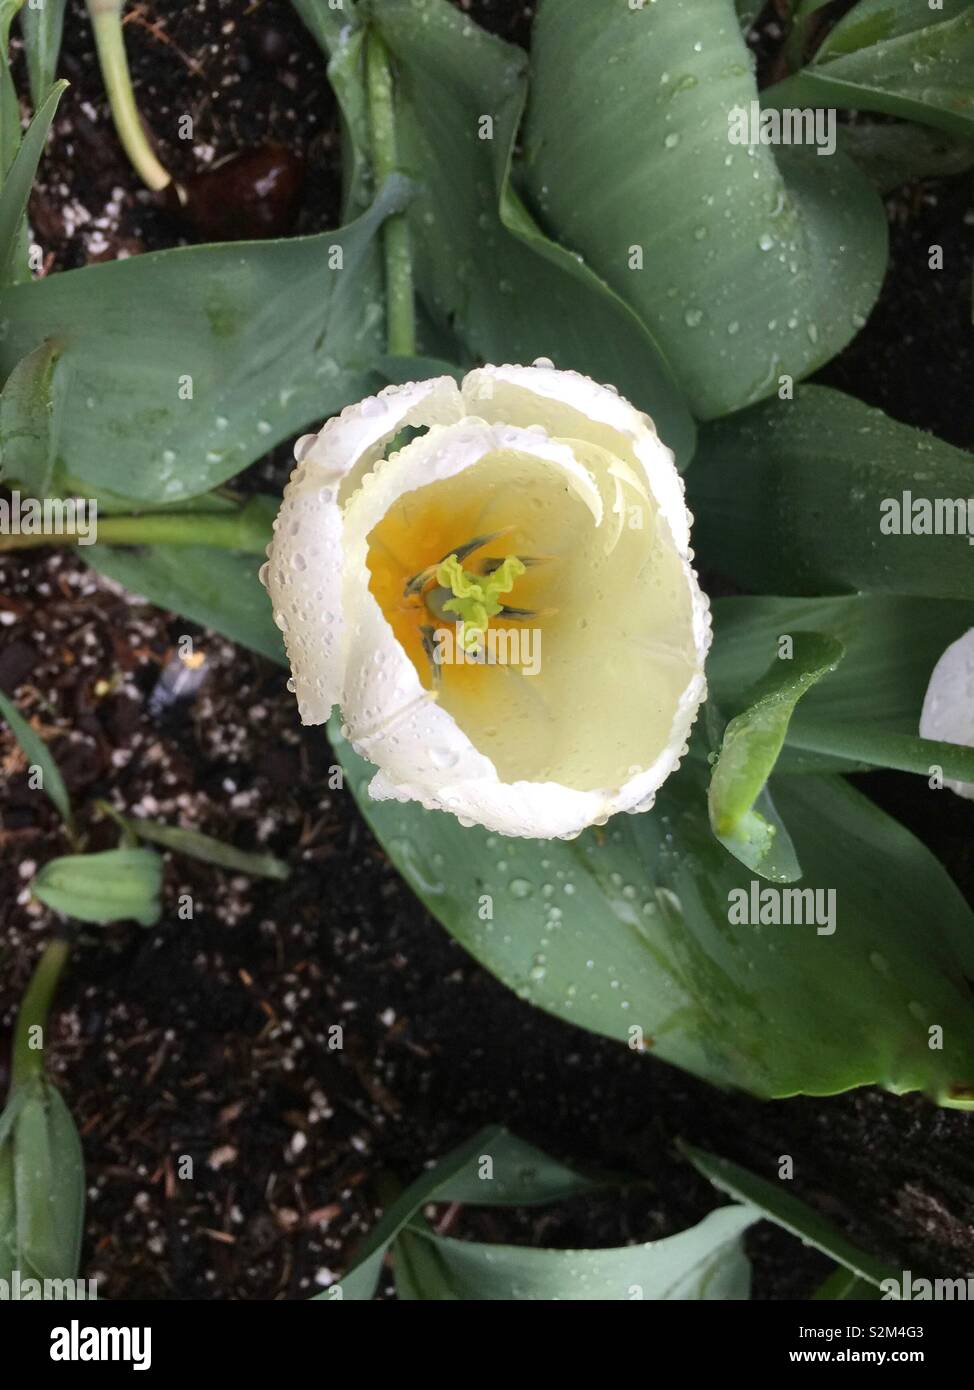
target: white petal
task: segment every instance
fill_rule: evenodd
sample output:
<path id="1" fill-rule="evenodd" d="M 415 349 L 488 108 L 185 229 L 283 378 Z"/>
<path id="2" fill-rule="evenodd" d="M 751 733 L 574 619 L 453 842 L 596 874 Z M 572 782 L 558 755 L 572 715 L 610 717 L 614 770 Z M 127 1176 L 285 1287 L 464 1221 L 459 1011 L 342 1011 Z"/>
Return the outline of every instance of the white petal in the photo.
<path id="1" fill-rule="evenodd" d="M 923 704 L 919 728 L 920 737 L 974 747 L 974 628 L 970 628 L 965 634 L 946 649 L 933 670 Z M 974 799 L 974 783 L 945 779 L 944 785 L 966 799 Z"/>
<path id="2" fill-rule="evenodd" d="M 333 476 L 342 479 L 342 501 L 359 486 L 363 478 L 380 459 L 387 444 L 406 426 L 428 426 L 449 424 L 461 420 L 465 407 L 453 378 L 444 376 L 423 381 L 386 387 L 379 393 L 343 410 L 340 415 L 328 420 L 316 436 L 306 436 L 296 444 L 295 455 L 300 463 L 305 463 L 320 477 Z"/>
<path id="3" fill-rule="evenodd" d="M 490 831 L 507 836 L 546 839 L 573 838 L 589 825 L 604 823 L 610 813 L 609 801 L 598 793 L 577 791 L 556 783 L 523 782 L 506 783 L 487 778 L 444 783 L 432 798 L 423 785 L 394 783 L 381 771 L 370 784 L 369 793 L 375 800 L 421 801 L 427 809 L 450 812 L 466 824 L 478 824 Z"/>
<path id="4" fill-rule="evenodd" d="M 508 365 L 488 366 L 470 372 L 460 385 L 468 411 L 489 420 L 503 420 L 522 426 L 541 425 L 551 436 L 581 438 L 601 446 L 641 468 L 670 526 L 677 547 L 685 553 L 689 545 L 690 518 L 686 510 L 682 480 L 675 469 L 673 453 L 659 439 L 653 421 L 614 391 L 579 373 L 544 366 L 532 367 Z"/>
<path id="5" fill-rule="evenodd" d="M 429 691 L 423 687 L 414 666 L 401 647 L 365 582 L 361 580 L 347 616 L 349 636 L 345 687 L 340 697 L 346 734 L 358 753 L 383 769 L 391 784 L 411 787 L 409 795 L 433 808 L 444 777 L 497 779 L 492 764 L 476 748 Z"/>
<path id="6" fill-rule="evenodd" d="M 368 533 L 398 498 L 407 493 L 459 474 L 483 460 L 489 454 L 504 451 L 526 454 L 552 465 L 563 474 L 565 483 L 590 508 L 597 526 L 603 516 L 601 495 L 589 472 L 576 458 L 570 447 L 551 439 L 541 430 L 527 430 L 506 424 L 490 424 L 479 418 L 466 417 L 457 424 L 435 426 L 377 467 L 364 478 L 361 490 L 350 499 L 345 524 L 364 543 Z"/>
<path id="7" fill-rule="evenodd" d="M 343 530 L 341 503 L 380 458 L 386 445 L 405 426 L 433 425 L 462 418 L 461 399 L 454 380 L 444 377 L 392 387 L 347 409 L 326 423 L 318 434 L 301 437 L 294 450 L 297 463 L 286 488 L 261 576 L 270 594 L 276 621 L 283 631 L 301 718 L 306 725 L 325 722 L 340 696 L 343 674 L 341 649 L 344 625 L 341 601 Z"/>

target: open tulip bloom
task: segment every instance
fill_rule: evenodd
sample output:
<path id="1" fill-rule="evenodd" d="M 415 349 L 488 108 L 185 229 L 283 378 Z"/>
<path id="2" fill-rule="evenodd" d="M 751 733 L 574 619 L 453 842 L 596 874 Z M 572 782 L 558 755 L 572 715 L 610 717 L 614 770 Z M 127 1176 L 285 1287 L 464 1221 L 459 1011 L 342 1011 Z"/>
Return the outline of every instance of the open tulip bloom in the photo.
<path id="1" fill-rule="evenodd" d="M 459 386 L 448 376 L 392 387 L 350 408 L 301 441 L 262 573 L 286 645 L 302 722 L 323 723 L 338 703 L 352 746 L 378 768 L 369 790 L 375 799 L 413 800 L 508 836 L 570 837 L 618 812 L 646 810 L 685 752 L 690 730 L 705 694 L 704 663 L 710 640 L 709 605 L 691 565 L 690 522 L 680 477 L 653 424 L 613 389 L 539 359 L 533 366 L 486 367 L 470 372 Z"/>

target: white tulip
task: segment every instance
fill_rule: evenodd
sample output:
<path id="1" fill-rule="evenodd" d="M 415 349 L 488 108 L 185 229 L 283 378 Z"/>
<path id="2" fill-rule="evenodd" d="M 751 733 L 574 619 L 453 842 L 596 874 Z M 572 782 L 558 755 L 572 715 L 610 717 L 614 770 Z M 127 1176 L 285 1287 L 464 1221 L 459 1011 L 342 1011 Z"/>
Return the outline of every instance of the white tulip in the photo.
<path id="1" fill-rule="evenodd" d="M 932 672 L 922 707 L 919 729 L 920 737 L 974 747 L 974 627 L 945 649 Z M 944 785 L 966 799 L 974 799 L 974 783 L 945 779 Z"/>
<path id="2" fill-rule="evenodd" d="M 459 388 L 449 376 L 390 388 L 344 411 L 299 444 L 262 575 L 285 639 L 302 721 L 323 723 L 338 703 L 352 747 L 379 768 L 369 787 L 373 799 L 413 800 L 508 836 L 570 837 L 618 812 L 644 810 L 680 760 L 705 692 L 704 663 L 710 640 L 709 604 L 691 567 L 690 522 L 681 479 L 652 422 L 609 388 L 540 360 L 532 366 L 484 367 L 468 374 Z"/>

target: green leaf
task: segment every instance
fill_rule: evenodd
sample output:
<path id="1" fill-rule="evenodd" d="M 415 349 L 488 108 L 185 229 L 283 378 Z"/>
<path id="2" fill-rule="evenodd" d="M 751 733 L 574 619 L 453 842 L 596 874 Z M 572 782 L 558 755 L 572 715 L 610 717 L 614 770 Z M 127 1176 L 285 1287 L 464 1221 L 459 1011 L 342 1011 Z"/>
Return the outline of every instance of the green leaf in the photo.
<path id="1" fill-rule="evenodd" d="M 758 1216 L 754 1209 L 733 1205 L 713 1212 L 692 1229 L 656 1242 L 612 1250 L 563 1251 L 461 1242 L 435 1236 L 417 1214 L 429 1202 L 475 1205 L 517 1205 L 549 1202 L 588 1192 L 601 1185 L 586 1179 L 498 1127 L 488 1127 L 438 1162 L 394 1201 L 364 1242 L 351 1269 L 340 1282 L 316 1297 L 318 1301 L 356 1301 L 373 1297 L 387 1250 L 392 1245 L 399 1296 L 408 1299 L 588 1299 L 747 1298 L 750 1272 L 739 1238 Z"/>
<path id="2" fill-rule="evenodd" d="M 733 598 L 717 600 L 713 606 L 715 638 L 708 662 L 708 686 L 719 707 L 731 708 L 776 657 L 781 637 L 826 631 L 842 642 L 847 652 L 836 672 L 804 696 L 788 727 L 787 743 L 775 768 L 778 773 L 859 769 L 870 764 L 857 756 L 815 754 L 799 748 L 805 728 L 848 729 L 871 738 L 915 735 L 929 678 L 943 651 L 974 623 L 974 608 L 968 603 L 869 594 L 834 598 Z"/>
<path id="3" fill-rule="evenodd" d="M 80 1141 L 72 1118 L 57 1089 L 44 1077 L 36 1077 L 15 1089 L 0 1119 L 0 1278 L 9 1284 L 16 1269 L 23 1279 L 74 1279 L 78 1272 L 85 1201 L 84 1167 Z"/>
<path id="4" fill-rule="evenodd" d="M 0 690 L 0 712 L 6 720 L 26 757 L 29 765 L 39 769 L 41 787 L 60 814 L 70 833 L 74 833 L 74 821 L 68 793 L 59 769 L 43 740 L 35 732 L 19 712 L 11 699 Z"/>
<path id="5" fill-rule="evenodd" d="M 326 52 L 333 52 L 339 47 L 343 32 L 348 29 L 349 25 L 357 22 L 354 10 L 346 11 L 343 6 L 336 8 L 325 0 L 292 0 L 292 4 L 311 33 Z"/>
<path id="6" fill-rule="evenodd" d="M 806 47 L 812 34 L 819 28 L 821 19 L 820 11 L 832 3 L 832 0 L 791 0 L 789 7 L 792 11 L 789 30 L 784 50 L 785 58 L 791 66 L 799 66 Z M 819 19 L 815 20 L 815 15 L 819 15 Z"/>
<path id="7" fill-rule="evenodd" d="M 532 43 L 532 86 L 525 133 L 525 182 L 541 218 L 636 310 L 659 342 L 698 416 L 723 415 L 777 391 L 781 374 L 803 377 L 830 359 L 853 337 L 874 304 L 887 265 L 887 231 L 883 208 L 870 184 L 840 152 L 822 159 L 810 148 L 745 147 L 730 140 L 733 109 L 749 112 L 758 99 L 751 55 L 744 42 L 730 0 L 676 0 L 632 10 L 625 5 L 593 6 L 589 0 L 542 0 Z M 634 250 L 642 252 L 642 269 L 632 269 Z"/>
<path id="8" fill-rule="evenodd" d="M 435 1243 L 422 1239 L 419 1233 L 407 1227 L 400 1232 L 394 1247 L 394 1272 L 397 1301 L 456 1301 L 462 1296 L 454 1289 L 449 1273 Z"/>
<path id="9" fill-rule="evenodd" d="M 974 166 L 974 141 L 960 139 L 937 130 L 906 122 L 879 122 L 864 120 L 838 127 L 839 144 L 883 195 L 909 182 L 921 179 L 948 177 L 964 172 Z"/>
<path id="10" fill-rule="evenodd" d="M 417 287 L 437 329 L 457 334 L 471 355 L 485 361 L 528 363 L 540 356 L 550 357 L 558 367 L 577 370 L 614 385 L 654 418 L 661 436 L 685 465 L 693 451 L 694 427 L 686 404 L 644 321 L 589 267 L 542 235 L 512 187 L 509 165 L 526 92 L 526 57 L 519 49 L 483 32 L 445 0 L 373 0 L 369 10 L 393 61 L 397 106 L 397 140 L 404 165 L 420 186 L 409 212 Z"/>
<path id="11" fill-rule="evenodd" d="M 49 129 L 62 94 L 68 84 L 62 81 L 55 84 L 32 120 L 9 167 L 5 172 L 0 190 L 0 286 L 9 285 L 20 269 L 14 265 L 18 238 L 21 231 L 30 192 L 39 162 L 42 157 Z M 5 298 L 5 311 L 9 297 L 18 291 L 11 291 Z"/>
<path id="12" fill-rule="evenodd" d="M 688 501 L 695 515 L 694 544 L 707 563 L 749 588 L 776 593 L 819 594 L 866 590 L 974 600 L 974 563 L 963 516 L 958 530 L 954 499 L 974 499 L 974 459 L 968 454 L 924 432 L 899 423 L 851 397 L 825 387 L 804 386 L 792 401 L 776 401 L 704 428 L 688 487 Z M 897 534 L 895 528 L 926 524 L 912 506 L 917 499 L 927 499 L 934 523 L 939 499 L 942 525 L 952 525 L 954 534 Z M 974 529 L 974 500 L 968 512 Z"/>
<path id="13" fill-rule="evenodd" d="M 392 384 L 401 384 L 446 375 L 452 376 L 459 384 L 466 370 L 453 363 L 439 359 L 420 356 L 406 357 L 402 356 L 386 355 L 379 359 L 378 366 L 386 380 Z"/>
<path id="14" fill-rule="evenodd" d="M 343 218 L 347 220 L 359 214 L 368 203 L 373 184 L 370 156 L 370 123 L 364 71 L 364 26 L 360 26 L 358 6 L 351 10 L 338 11 L 331 9 L 326 0 L 293 0 L 295 8 L 329 59 L 327 77 L 339 104 L 342 118 L 342 144 Z"/>
<path id="15" fill-rule="evenodd" d="M 280 241 L 178 248 L 57 275 L 10 290 L 5 297 L 6 337 L 0 345 L 0 368 L 8 371 L 40 341 L 55 334 L 65 342 L 61 361 L 70 371 L 60 448 L 65 471 L 86 487 L 148 502 L 173 502 L 210 490 L 306 425 L 315 424 L 382 384 L 372 365 L 382 350 L 381 269 L 375 254 L 375 235 L 385 215 L 404 206 L 409 186 L 399 177 L 389 180 L 375 204 L 358 221 L 338 231 Z"/>
<path id="16" fill-rule="evenodd" d="M 649 338 L 645 325 L 625 301 L 579 257 L 543 235 L 511 185 L 509 166 L 501 190 L 500 212 L 503 225 L 540 256 L 578 282 L 581 287 L 591 291 L 596 302 L 612 303 L 617 314 L 625 315 L 631 329 L 642 338 Z M 682 395 L 668 373 L 667 380 L 659 380 L 650 385 L 644 380 L 639 383 L 634 392 L 630 389 L 625 392 L 630 399 L 651 404 L 657 426 L 662 438 L 675 453 L 678 466 L 682 471 L 690 464 L 696 446 L 696 429 Z M 603 314 L 598 313 L 593 325 L 592 334 L 600 334 Z M 616 377 L 629 370 L 626 364 L 614 366 Z M 654 345 L 654 353 L 659 354 L 659 349 Z"/>
<path id="17" fill-rule="evenodd" d="M 100 806 L 121 826 L 139 838 L 159 844 L 170 850 L 223 868 L 261 877 L 285 881 L 290 875 L 290 866 L 268 853 L 243 851 L 201 832 L 187 828 L 170 826 L 150 819 L 127 817 L 102 801 Z"/>
<path id="18" fill-rule="evenodd" d="M 66 384 L 64 371 L 60 366 L 61 347 L 53 340 L 43 343 L 14 366 L 0 394 L 0 475 L 9 484 L 16 481 L 33 498 L 47 497 L 55 465 Z"/>
<path id="19" fill-rule="evenodd" d="M 414 805 L 368 799 L 369 766 L 353 753 L 333 719 L 328 731 L 360 808 L 394 864 L 427 907 L 478 961 L 525 1000 L 582 1027 L 638 1046 L 639 1038 L 657 1056 L 718 1084 L 733 1085 L 763 1096 L 832 1093 L 865 1084 L 880 1084 L 896 1092 L 919 1088 L 947 1104 L 974 1104 L 974 1018 L 968 981 L 974 977 L 974 934 L 970 909 L 939 863 L 907 830 L 837 778 L 777 778 L 772 791 L 805 870 L 799 889 L 820 891 L 814 905 L 823 925 L 738 925 L 730 922 L 731 905 L 761 885 L 712 838 L 703 774 L 689 762 L 661 789 L 653 813 L 621 817 L 570 842 L 507 840 Z M 943 1050 L 928 1047 L 932 1024 L 944 1028 Z M 836 930 L 828 935 L 828 891 L 832 890 Z M 764 887 L 774 895 L 798 890 Z"/>
<path id="20" fill-rule="evenodd" d="M 10 171 L 21 143 L 21 115 L 17 89 L 12 76 L 9 57 L 10 31 L 13 19 L 25 0 L 0 0 L 0 191 Z M 16 234 L 16 244 L 10 278 L 20 281 L 31 277 L 26 257 L 28 253 L 26 221 L 22 218 Z"/>
<path id="21" fill-rule="evenodd" d="M 815 633 L 796 634 L 788 660 L 777 657 L 760 682 L 741 701 L 747 707 L 727 724 L 711 778 L 708 796 L 710 823 L 717 838 L 746 865 L 768 877 L 784 881 L 800 878 L 800 869 L 793 855 L 783 864 L 774 849 L 780 825 L 754 808 L 783 747 L 792 713 L 802 696 L 837 665 L 845 651 L 838 639 Z"/>
<path id="22" fill-rule="evenodd" d="M 28 1 L 20 10 L 19 20 L 26 52 L 31 97 L 35 107 L 39 106 L 55 79 L 67 0 L 43 0 L 38 8 L 33 7 Z"/>
<path id="23" fill-rule="evenodd" d="M 857 0 L 856 4 L 830 31 L 816 56 L 821 62 L 836 56 L 874 48 L 956 18 L 972 8 L 973 0 L 937 0 L 917 5 L 914 0 Z"/>
<path id="24" fill-rule="evenodd" d="M 841 1266 L 837 1266 L 831 1275 L 817 1288 L 810 1298 L 819 1301 L 868 1301 L 877 1300 L 882 1296 L 877 1286 Z"/>
<path id="25" fill-rule="evenodd" d="M 939 13 L 914 0 L 863 0 L 831 33 L 816 54 L 812 64 L 761 93 L 766 106 L 851 108 L 913 119 L 969 139 L 974 131 L 974 90 L 970 79 L 974 60 L 974 11 L 969 0 L 945 0 L 945 9 Z"/>
<path id="26" fill-rule="evenodd" d="M 897 1277 L 895 1272 L 878 1259 L 860 1251 L 814 1210 L 786 1191 L 781 1183 L 774 1184 L 726 1160 L 681 1141 L 679 1147 L 695 1168 L 720 1191 L 759 1210 L 762 1215 L 812 1247 L 827 1255 L 859 1278 L 877 1287 L 885 1279 Z"/>
<path id="27" fill-rule="evenodd" d="M 282 636 L 273 621 L 266 593 L 257 579 L 258 564 L 254 556 L 202 546 L 198 547 L 156 546 L 130 550 L 97 546 L 86 547 L 78 555 L 97 570 L 158 606 L 215 630 L 280 664 L 286 665 Z"/>
<path id="28" fill-rule="evenodd" d="M 355 1263 L 340 1282 L 316 1297 L 317 1301 L 369 1300 L 373 1297 L 387 1249 L 420 1209 L 429 1202 L 459 1202 L 472 1205 L 522 1205 L 553 1201 L 592 1190 L 597 1185 L 497 1126 L 487 1126 L 457 1148 L 421 1176 L 391 1204 L 356 1253 Z"/>
<path id="29" fill-rule="evenodd" d="M 735 7 L 742 32 L 745 37 L 763 8 L 764 0 L 735 0 Z"/>
<path id="30" fill-rule="evenodd" d="M 845 725 L 807 718 L 789 731 L 789 741 L 795 748 L 814 753 L 822 753 L 867 765 L 907 771 L 930 777 L 935 767 L 939 767 L 946 778 L 974 783 L 974 748 L 912 735 L 883 732 L 864 725 Z"/>
<path id="31" fill-rule="evenodd" d="M 80 921 L 102 925 L 118 921 L 135 920 L 143 926 L 155 925 L 161 914 L 162 861 L 158 854 L 147 848 L 125 848 L 90 854 L 63 856 L 45 864 L 31 884 L 31 894 L 51 908 Z"/>
<path id="32" fill-rule="evenodd" d="M 759 1216 L 753 1208 L 735 1205 L 716 1209 L 696 1225 L 673 1236 L 641 1244 L 609 1249 L 551 1249 L 460 1241 L 412 1227 L 396 1245 L 397 1288 L 403 1297 L 398 1270 L 403 1249 L 409 1264 L 407 1298 L 523 1301 L 690 1300 L 747 1300 L 750 1295 L 750 1266 L 740 1238 Z"/>
<path id="33" fill-rule="evenodd" d="M 801 878 L 802 871 L 792 839 L 772 800 L 769 789 L 765 786 L 759 792 L 752 807 L 744 813 L 729 833 L 717 836 L 720 843 L 744 865 L 765 879 L 775 882 L 793 882 Z"/>

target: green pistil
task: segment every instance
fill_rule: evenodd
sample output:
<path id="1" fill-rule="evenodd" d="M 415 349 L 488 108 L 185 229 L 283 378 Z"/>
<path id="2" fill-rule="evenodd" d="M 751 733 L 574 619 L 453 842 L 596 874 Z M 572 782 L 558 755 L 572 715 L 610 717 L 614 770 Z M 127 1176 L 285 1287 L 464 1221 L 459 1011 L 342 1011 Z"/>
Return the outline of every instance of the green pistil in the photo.
<path id="1" fill-rule="evenodd" d="M 517 556 L 509 556 L 488 575 L 478 575 L 463 569 L 460 561 L 454 552 L 436 567 L 436 584 L 452 592 L 453 597 L 442 604 L 443 610 L 455 613 L 463 625 L 463 647 L 471 651 L 479 645 L 482 634 L 486 633 L 490 618 L 500 613 L 503 607 L 498 597 L 512 589 L 518 577 L 525 572 L 526 566 Z"/>

